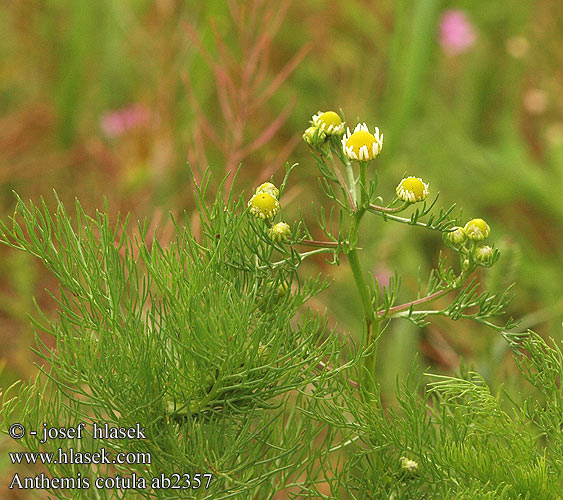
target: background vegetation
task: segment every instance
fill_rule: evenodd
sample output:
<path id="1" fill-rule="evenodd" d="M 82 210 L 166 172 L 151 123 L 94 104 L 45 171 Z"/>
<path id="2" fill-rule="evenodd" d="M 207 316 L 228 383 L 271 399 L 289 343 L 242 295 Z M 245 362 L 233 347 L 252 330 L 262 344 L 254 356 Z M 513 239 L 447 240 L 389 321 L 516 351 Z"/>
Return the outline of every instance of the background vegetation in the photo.
<path id="1" fill-rule="evenodd" d="M 272 175 L 280 182 L 286 161 L 299 162 L 283 201 L 286 213 L 306 212 L 311 200 L 321 204 L 314 165 L 300 136 L 312 114 L 320 110 L 341 108 L 351 123 L 358 118 L 383 129 L 386 143 L 377 165 L 381 189 L 390 193 L 404 173 L 424 177 L 445 207 L 455 202 L 464 207 L 466 218 L 483 217 L 488 221 L 503 257 L 484 277 L 492 291 L 517 281 L 510 313 L 543 336 L 562 339 L 563 197 L 563 58 L 562 11 L 556 0 L 444 2 L 428 0 L 322 2 L 128 0 L 123 2 L 76 0 L 20 0 L 0 4 L 0 215 L 3 220 L 14 211 L 13 189 L 25 200 L 43 195 L 53 204 L 52 187 L 69 206 L 77 196 L 89 213 L 108 199 L 110 213 L 131 212 L 133 219 L 149 217 L 164 242 L 171 231 L 166 213 L 196 210 L 186 162 L 200 178 L 209 165 L 218 183 L 224 173 L 243 163 L 237 187 L 247 192 Z M 492 386 L 527 392 L 529 386 L 518 376 L 507 343 L 492 331 L 472 323 L 437 321 L 423 329 L 395 321 L 379 349 L 383 399 L 392 406 L 395 383 L 416 363 L 420 370 L 454 374 L 464 358 Z M 33 312 L 34 297 L 45 311 L 56 307 L 44 290 L 56 287 L 41 265 L 24 254 L 0 248 L 1 386 L 34 374 L 33 331 L 26 315 Z M 396 225 L 377 224 L 364 237 L 362 258 L 382 280 L 397 267 L 402 275 L 405 299 L 415 293 L 419 269 L 424 276 L 435 263 L 442 243 L 435 235 Z M 329 274 L 336 281 L 311 304 L 328 312 L 330 324 L 341 332 L 358 331 L 360 310 L 347 275 L 319 258 L 308 272 Z M 463 9 L 476 34 L 473 44 L 453 55 L 440 44 L 440 23 L 445 9 Z M 5 453 L 14 443 L 3 435 L 0 439 L 0 477 L 12 472 Z"/>

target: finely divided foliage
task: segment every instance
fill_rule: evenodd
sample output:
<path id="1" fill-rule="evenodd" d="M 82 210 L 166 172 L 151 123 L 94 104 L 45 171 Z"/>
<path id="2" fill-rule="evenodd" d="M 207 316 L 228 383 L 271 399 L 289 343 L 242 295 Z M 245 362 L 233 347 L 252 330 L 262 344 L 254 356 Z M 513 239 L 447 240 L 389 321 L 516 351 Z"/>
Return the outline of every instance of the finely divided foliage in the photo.
<path id="1" fill-rule="evenodd" d="M 92 490 L 96 498 L 385 499 L 549 499 L 561 497 L 563 471 L 561 425 L 563 360 L 560 348 L 532 333 L 513 335 L 514 323 L 497 324 L 509 300 L 508 291 L 496 294 L 481 290 L 473 271 L 494 265 L 500 254 L 493 246 L 478 246 L 491 230 L 485 222 L 476 218 L 465 225 L 486 227 L 477 237 L 452 215 L 454 207 L 437 211 L 425 199 L 431 188 L 418 177 L 406 177 L 392 202 L 384 204 L 370 163 L 381 151 L 382 141 L 377 140 L 377 154 L 351 157 L 342 141 L 345 122 L 334 112 L 318 112 L 303 137 L 315 156 L 323 191 L 335 205 L 329 213 L 322 209 L 315 213 L 319 228 L 311 232 L 302 216 L 299 224 L 282 221 L 284 191 L 295 166 L 289 166 L 279 188 L 266 181 L 249 197 L 237 198 L 233 189 L 209 202 L 209 174 L 193 189 L 199 218 L 196 231 L 187 220 L 172 217 L 173 237 L 163 244 L 145 222 L 131 229 L 128 219 L 111 225 L 107 209 L 88 217 L 77 201 L 72 218 L 58 199 L 54 215 L 43 200 L 39 206 L 18 199 L 13 219 L 0 225 L 1 242 L 40 258 L 58 280 L 61 288 L 50 296 L 58 305 L 57 319 L 38 314 L 38 335 L 36 352 L 45 360 L 38 377 L 26 384 L 16 384 L 2 395 L 2 429 L 17 421 L 34 430 L 49 425 L 70 427 L 82 422 L 101 422 L 120 427 L 145 426 L 147 440 L 70 439 L 63 446 L 83 451 L 150 452 L 151 463 L 88 467 L 78 464 L 51 464 L 47 468 L 51 476 L 111 475 L 155 477 L 163 473 L 210 473 L 214 475 L 209 490 L 140 489 Z M 434 316 L 480 321 L 505 338 L 524 377 L 537 391 L 527 398 L 500 391 L 495 395 L 480 375 L 463 367 L 456 377 L 431 374 L 398 382 L 397 409 L 384 408 L 376 373 L 377 345 L 393 319 L 406 319 L 421 327 Z M 426 283 L 419 282 L 419 295 L 405 303 L 397 303 L 401 280 L 397 272 L 386 288 L 359 266 L 360 222 L 375 213 L 379 223 L 405 223 L 441 233 L 447 246 L 459 257 L 459 265 L 450 267 L 442 255 Z M 362 304 L 364 329 L 351 339 L 329 329 L 323 316 L 309 310 L 307 301 L 330 285 L 326 278 L 297 276 L 302 262 L 316 254 L 328 254 L 333 264 L 348 264 Z M 30 450 L 37 451 L 37 440 L 27 435 L 20 441 Z M 51 490 L 52 497 L 73 498 L 77 491 Z M 50 439 L 41 448 L 53 452 L 62 443 Z M 321 117 L 339 125 L 323 129 Z M 325 240 L 313 238 L 320 230 Z"/>
<path id="2" fill-rule="evenodd" d="M 126 466 L 117 472 L 128 475 L 136 471 L 148 478 L 164 472 L 213 472 L 212 489 L 199 495 L 204 498 L 248 497 L 259 486 L 274 492 L 289 466 L 291 477 L 316 454 L 308 448 L 322 428 L 305 421 L 287 399 L 294 390 L 338 374 L 315 369 L 321 360 L 333 360 L 339 349 L 337 336 L 328 331 L 323 320 L 306 311 L 298 316 L 297 311 L 307 299 L 327 285 L 323 280 L 308 280 L 294 285 L 292 292 L 280 297 L 279 286 L 293 284 L 294 274 L 270 267 L 272 249 L 255 233 L 240 201 L 216 201 L 210 209 L 201 205 L 202 237 L 197 241 L 187 226 L 176 225 L 175 239 L 164 249 L 142 223 L 136 236 L 128 236 L 127 224 L 110 226 L 106 212 L 91 218 L 76 204 L 77 228 L 73 227 L 61 203 L 52 216 L 44 203 L 39 207 L 19 201 L 12 228 L 1 228 L 9 243 L 40 258 L 61 283 L 60 293 L 52 295 L 60 307 L 57 320 L 42 317 L 35 325 L 54 337 L 56 348 L 50 348 L 39 339 L 38 353 L 49 362 L 42 369 L 46 376 L 19 390 L 18 396 L 2 403 L 5 422 L 18 417 L 28 428 L 41 429 L 43 421 L 68 426 L 84 422 L 106 422 L 116 426 L 131 426 L 138 422 L 147 427 L 147 441 L 72 441 L 64 445 L 82 450 L 149 451 L 153 460 L 151 465 Z M 56 466 L 51 471 L 55 476 L 84 474 L 84 466 Z M 163 498 L 186 498 L 175 490 L 156 492 Z M 61 442 L 46 442 L 45 450 L 55 449 Z M 29 449 L 37 449 L 36 439 L 25 440 Z M 153 491 L 140 491 L 136 494 L 152 498 Z"/>

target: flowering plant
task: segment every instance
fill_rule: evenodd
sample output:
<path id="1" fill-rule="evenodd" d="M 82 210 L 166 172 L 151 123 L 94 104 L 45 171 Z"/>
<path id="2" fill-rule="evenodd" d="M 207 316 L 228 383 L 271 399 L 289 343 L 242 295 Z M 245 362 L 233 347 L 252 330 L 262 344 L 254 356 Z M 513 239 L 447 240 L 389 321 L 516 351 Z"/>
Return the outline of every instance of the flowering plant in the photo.
<path id="1" fill-rule="evenodd" d="M 199 231 L 173 218 L 174 236 L 166 245 L 149 233 L 146 221 L 133 231 L 126 222 L 112 225 L 106 210 L 89 218 L 77 202 L 75 227 L 61 202 L 53 215 L 43 201 L 39 207 L 18 198 L 16 212 L 10 223 L 0 223 L 0 241 L 39 258 L 60 281 L 58 318 L 41 317 L 35 325 L 54 338 L 54 349 L 39 336 L 37 353 L 48 362 L 34 381 L 14 386 L 2 395 L 2 426 L 5 431 L 16 419 L 24 429 L 40 429 L 43 423 L 66 428 L 103 422 L 120 429 L 142 425 L 144 439 L 117 440 L 87 432 L 79 439 L 69 435 L 63 446 L 84 452 L 147 453 L 150 461 L 95 465 L 87 474 L 125 479 L 117 489 L 96 488 L 95 498 L 241 498 L 351 498 L 556 498 L 560 489 L 556 479 L 562 477 L 560 418 L 563 357 L 558 346 L 548 346 L 538 335 L 513 333 L 514 323 L 496 324 L 508 302 L 508 293 L 478 292 L 475 270 L 496 264 L 500 251 L 482 243 L 492 233 L 489 225 L 479 217 L 466 222 L 452 216 L 454 208 L 435 210 L 436 199 L 428 203 L 432 185 L 415 176 L 403 177 L 388 204 L 383 201 L 374 164 L 383 150 L 383 134 L 362 124 L 348 130 L 339 114 L 331 111 L 317 113 L 303 136 L 315 156 L 323 191 L 336 207 L 327 215 L 323 209 L 316 214 L 323 240 L 315 238 L 305 222 L 282 221 L 284 194 L 295 165 L 289 166 L 279 187 L 266 179 L 248 199 L 233 193 L 209 203 L 209 175 L 195 189 Z M 378 344 L 392 320 L 405 319 L 420 327 L 436 315 L 485 323 L 506 339 L 523 374 L 543 399 L 528 398 L 520 405 L 493 393 L 478 373 L 464 369 L 454 377 L 433 374 L 424 391 L 414 373 L 398 387 L 399 411 L 387 411 L 382 402 L 376 367 Z M 361 229 L 364 218 L 375 216 L 383 223 L 405 224 L 440 233 L 460 263 L 451 268 L 443 256 L 415 299 L 397 304 L 400 280 L 397 274 L 385 288 L 361 268 Z M 345 343 L 328 325 L 325 317 L 306 308 L 307 301 L 330 285 L 324 277 L 299 277 L 300 264 L 316 254 L 328 254 L 337 265 L 343 257 L 350 270 L 363 310 L 362 331 Z M 163 474 L 206 474 L 211 478 L 208 487 L 158 488 L 149 480 Z M 51 475 L 73 479 L 85 473 L 83 464 L 45 462 Z M 25 432 L 20 441 L 29 450 L 38 450 L 37 438 Z M 54 453 L 62 442 L 44 439 L 41 452 Z M 56 498 L 71 498 L 74 492 L 54 488 Z"/>

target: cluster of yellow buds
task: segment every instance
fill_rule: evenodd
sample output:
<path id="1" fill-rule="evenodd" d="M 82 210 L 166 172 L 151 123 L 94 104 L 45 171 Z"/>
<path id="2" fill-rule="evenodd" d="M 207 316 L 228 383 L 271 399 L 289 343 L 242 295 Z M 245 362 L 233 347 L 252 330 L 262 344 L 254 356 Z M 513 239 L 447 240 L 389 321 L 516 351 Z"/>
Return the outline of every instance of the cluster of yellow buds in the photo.
<path id="1" fill-rule="evenodd" d="M 481 241 L 487 238 L 490 234 L 490 226 L 482 219 L 478 218 L 470 221 L 465 225 L 464 230 L 469 240 L 474 241 Z M 476 262 L 481 265 L 487 267 L 492 265 L 496 260 L 498 252 L 492 247 L 488 245 L 483 245 L 474 248 L 473 252 L 473 256 Z"/>
<path id="2" fill-rule="evenodd" d="M 330 143 L 330 147 L 335 147 L 340 140 L 342 155 L 347 162 L 367 162 L 374 159 L 381 153 L 383 145 L 383 135 L 376 126 L 372 132 L 365 123 L 358 123 L 352 131 L 346 125 L 339 114 L 333 111 L 320 111 L 311 118 L 311 125 L 303 134 L 304 141 L 311 146 L 320 150 Z M 469 269 L 479 265 L 489 267 L 497 261 L 499 251 L 488 245 L 477 246 L 477 243 L 487 238 L 490 233 L 490 227 L 482 218 L 471 219 L 464 227 L 454 227 L 449 231 L 442 233 L 445 243 L 459 252 L 462 258 L 462 267 Z M 396 188 L 396 197 L 407 205 L 424 201 L 429 195 L 429 185 L 418 177 L 410 176 L 402 179 Z M 269 229 L 270 238 L 275 241 L 283 241 L 290 232 L 286 223 L 279 223 Z M 260 215 L 265 212 L 258 211 L 257 215 L 263 218 L 267 218 L 271 215 Z M 277 210 L 273 209 L 267 213 L 275 215 Z"/>
<path id="3" fill-rule="evenodd" d="M 485 245 L 477 246 L 477 243 L 489 237 L 491 231 L 489 225 L 482 218 L 476 218 L 467 222 L 464 227 L 454 227 L 451 231 L 443 233 L 444 241 L 449 246 L 464 254 L 470 253 L 473 261 L 478 265 L 489 267 L 495 262 L 498 257 L 498 250 L 495 250 L 493 246 Z M 464 268 L 470 269 L 470 263 L 468 259 L 464 259 Z M 465 246 L 466 241 L 471 243 L 471 250 L 468 250 Z"/>
<path id="4" fill-rule="evenodd" d="M 279 189 L 273 184 L 269 182 L 265 182 L 258 187 L 248 203 L 250 213 L 256 217 L 271 223 L 271 221 L 280 211 L 279 197 L 280 193 Z M 274 241 L 279 243 L 290 239 L 291 235 L 291 227 L 285 222 L 278 222 L 270 227 L 268 231 L 269 237 Z"/>

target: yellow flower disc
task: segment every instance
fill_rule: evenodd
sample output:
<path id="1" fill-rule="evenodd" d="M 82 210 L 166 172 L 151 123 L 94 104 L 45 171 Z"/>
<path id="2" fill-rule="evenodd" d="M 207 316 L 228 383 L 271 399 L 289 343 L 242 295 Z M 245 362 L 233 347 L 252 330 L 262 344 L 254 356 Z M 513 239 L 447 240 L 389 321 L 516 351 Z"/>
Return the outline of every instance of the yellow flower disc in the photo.
<path id="1" fill-rule="evenodd" d="M 412 203 L 422 201 L 427 197 L 429 193 L 428 184 L 424 183 L 421 178 L 411 177 L 407 177 L 400 182 L 396 189 L 396 193 L 398 198 L 403 201 Z"/>
<path id="2" fill-rule="evenodd" d="M 363 124 L 358 124 L 353 133 L 348 129 L 347 133 L 342 139 L 342 145 L 344 153 L 350 160 L 359 161 L 366 161 L 374 159 L 381 151 L 382 147 L 383 136 L 379 134 L 379 129 L 375 127 L 375 135 L 369 132 L 367 125 Z"/>
<path id="3" fill-rule="evenodd" d="M 268 219 L 273 217 L 280 211 L 280 205 L 276 198 L 269 193 L 261 192 L 255 194 L 248 203 L 251 213 L 257 217 L 264 219 Z"/>
<path id="4" fill-rule="evenodd" d="M 312 119 L 313 124 L 317 127 L 322 131 L 329 135 L 341 135 L 344 131 L 344 124 L 341 118 L 336 112 L 332 111 L 323 112 L 319 111 Z"/>

